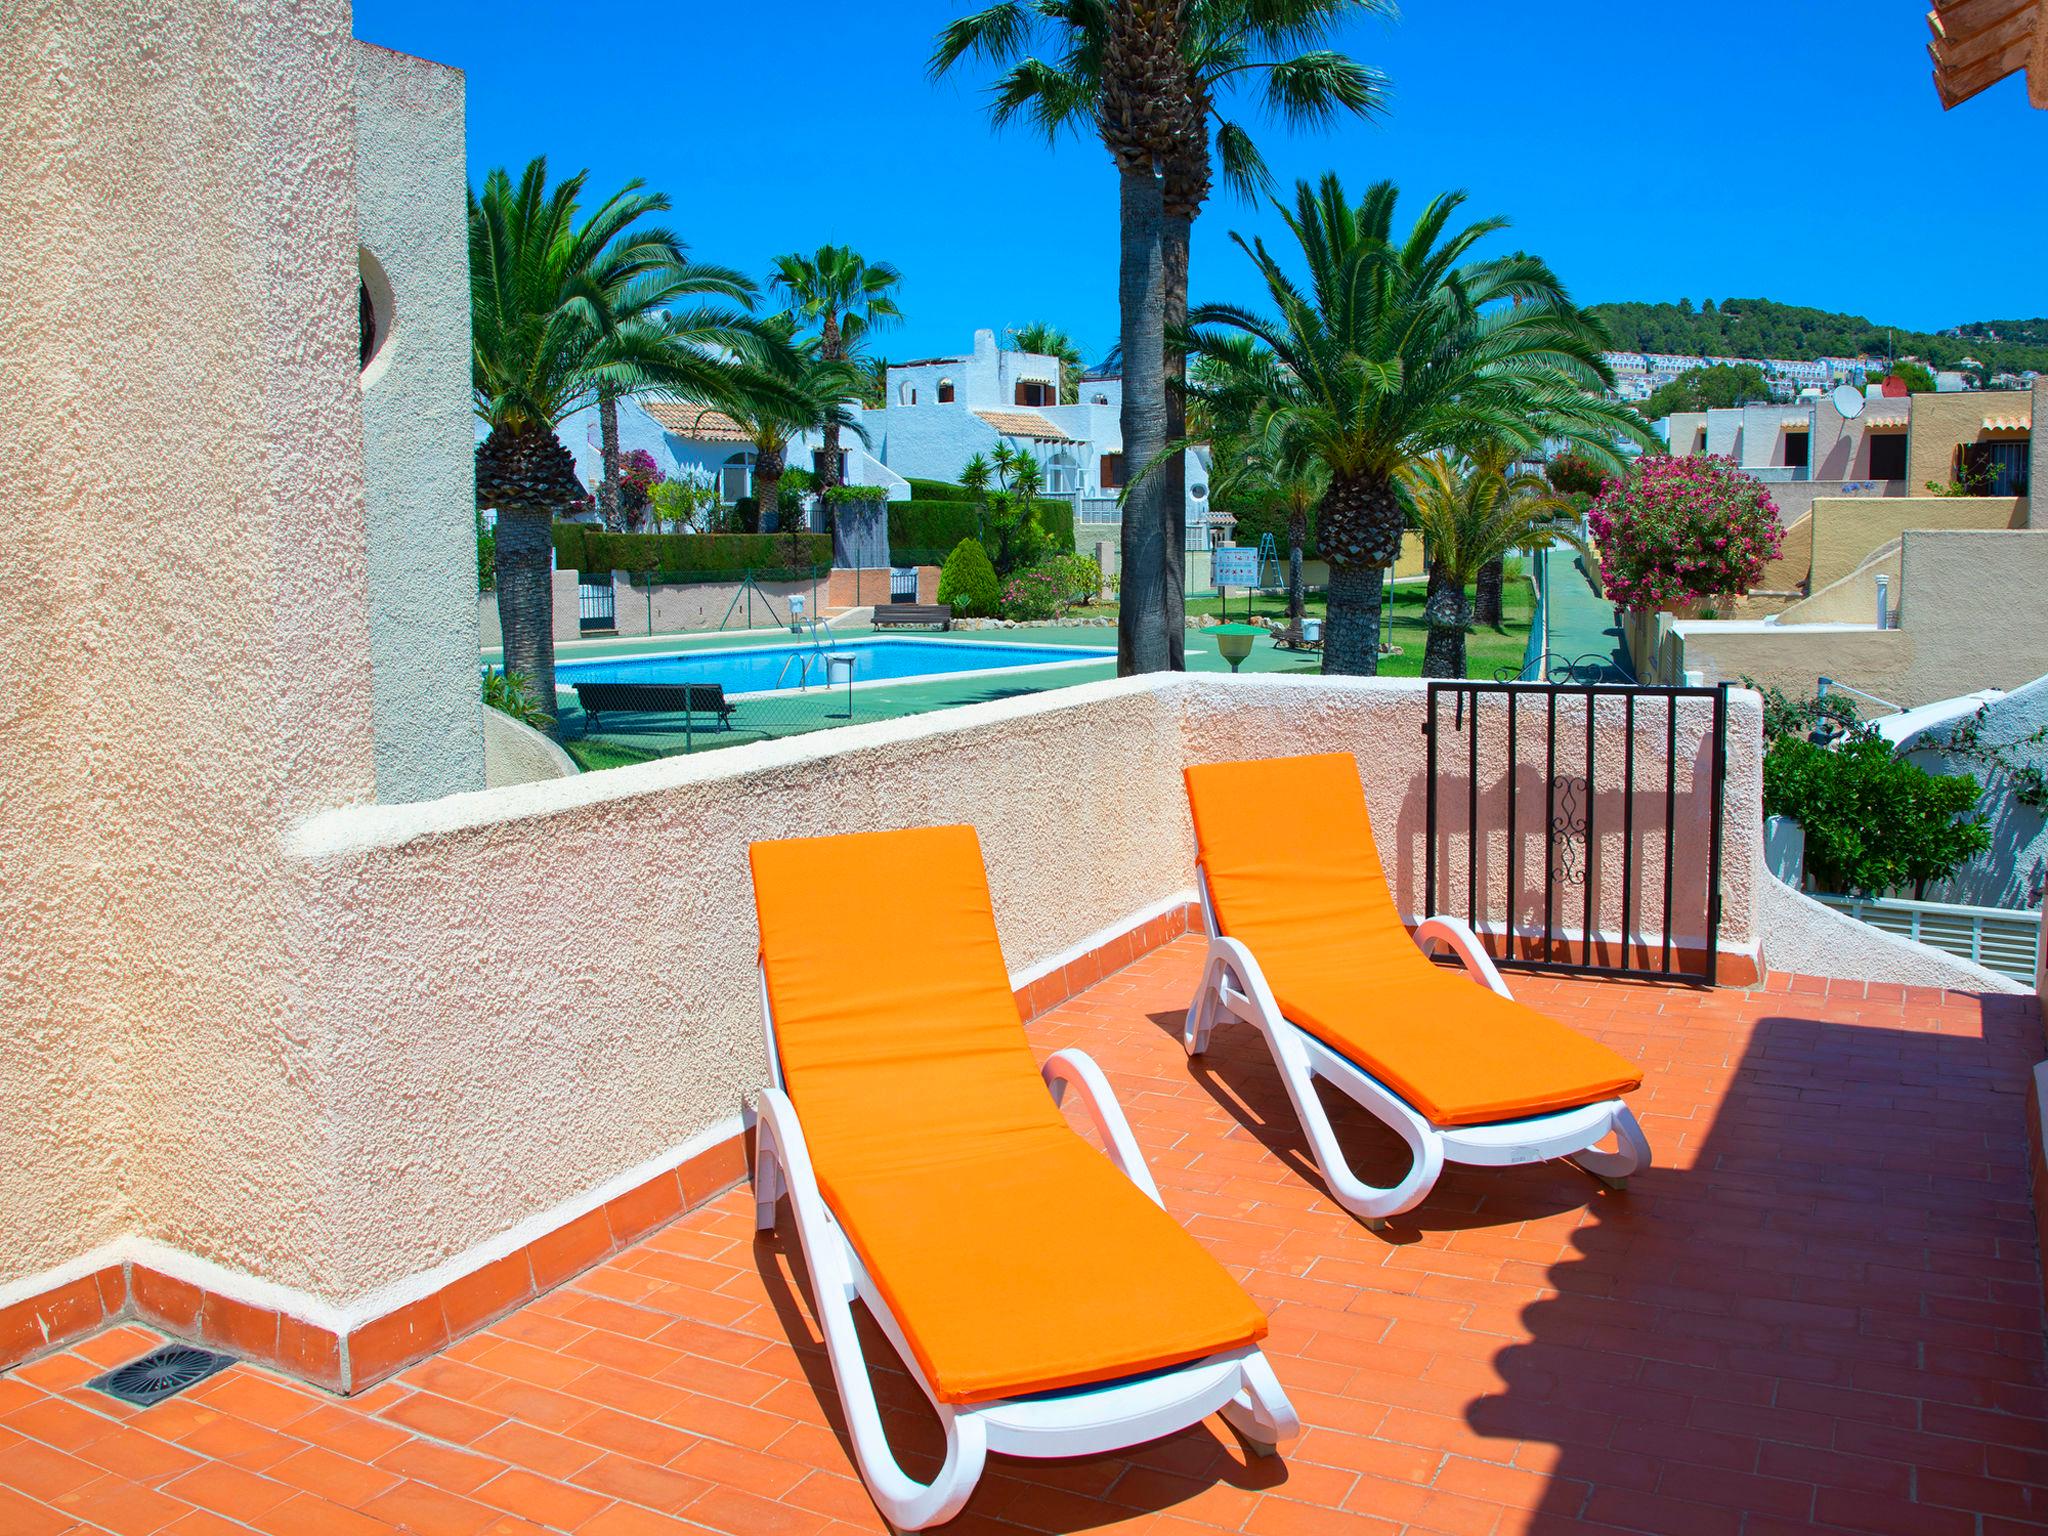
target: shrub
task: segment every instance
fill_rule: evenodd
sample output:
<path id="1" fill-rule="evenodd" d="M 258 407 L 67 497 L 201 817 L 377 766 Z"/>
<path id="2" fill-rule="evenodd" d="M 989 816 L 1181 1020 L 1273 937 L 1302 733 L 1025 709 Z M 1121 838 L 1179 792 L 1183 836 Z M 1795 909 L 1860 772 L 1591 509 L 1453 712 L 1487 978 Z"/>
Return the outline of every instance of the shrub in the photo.
<path id="1" fill-rule="evenodd" d="M 1047 561 L 1044 568 L 1051 573 L 1058 587 L 1063 607 L 1084 606 L 1100 601 L 1103 585 L 1101 569 L 1093 556 L 1062 554 Z"/>
<path id="2" fill-rule="evenodd" d="M 1037 503 L 1020 503 L 1007 492 L 991 492 L 988 498 L 981 537 L 997 572 L 1004 578 L 1039 564 L 1049 550 L 1049 541 L 1037 515 Z"/>
<path id="3" fill-rule="evenodd" d="M 911 501 L 889 503 L 887 518 L 891 561 L 898 565 L 942 564 L 962 539 L 978 539 L 981 531 L 981 508 L 970 500 L 919 500 L 914 497 Z"/>
<path id="4" fill-rule="evenodd" d="M 1839 893 L 1880 895 L 1910 885 L 1917 896 L 1928 881 L 1944 878 L 1991 842 L 1981 811 L 1971 815 L 1981 792 L 1972 775 L 1936 776 L 1896 756 L 1888 743 L 1872 732 L 1860 731 L 1832 749 L 1791 734 L 1780 735 L 1764 758 L 1764 813 L 1793 817 L 1805 833 L 1805 862 L 1818 888 Z"/>
<path id="5" fill-rule="evenodd" d="M 951 605 L 955 614 L 964 617 L 990 617 L 996 615 L 1001 597 L 996 571 L 982 545 L 972 537 L 960 541 L 946 557 L 940 575 L 937 600 Z"/>
<path id="6" fill-rule="evenodd" d="M 885 502 L 888 498 L 888 487 L 879 485 L 838 485 L 827 488 L 823 494 L 828 504 L 839 505 L 854 503 Z"/>
<path id="7" fill-rule="evenodd" d="M 1578 495 L 1597 496 L 1605 487 L 1607 475 L 1584 457 L 1566 451 L 1550 459 L 1543 470 L 1551 489 L 1562 495 Z"/>
<path id="8" fill-rule="evenodd" d="M 1033 503 L 1033 508 L 1040 526 L 1044 532 L 1049 550 L 1055 554 L 1072 554 L 1076 548 L 1074 509 L 1071 503 L 1055 500 L 1040 500 Z"/>
<path id="9" fill-rule="evenodd" d="M 521 672 L 503 672 L 487 666 L 482 677 L 482 698 L 485 705 L 507 714 L 521 723 L 537 730 L 547 731 L 553 722 L 542 709 L 528 677 Z"/>
<path id="10" fill-rule="evenodd" d="M 1602 584 L 1611 601 L 1626 608 L 1649 610 L 1746 593 L 1761 578 L 1766 562 L 1778 554 L 1783 538 L 1776 508 L 1762 483 L 1745 474 L 1728 458 L 1647 456 L 1637 461 L 1625 478 L 1610 480 L 1589 509 L 1589 526 L 1599 546 Z"/>
<path id="11" fill-rule="evenodd" d="M 736 575 L 749 569 L 762 576 L 772 571 L 793 570 L 806 573 L 831 563 L 831 541 L 827 534 L 613 534 L 589 528 L 584 539 L 585 558 L 596 562 L 581 569 L 618 570 L 667 577 L 682 575 Z"/>
<path id="12" fill-rule="evenodd" d="M 1065 609 L 1066 601 L 1057 576 L 1047 567 L 1038 567 L 1017 573 L 1003 585 L 1001 596 L 1001 617 L 1013 620 L 1041 620 L 1055 618 Z"/>
<path id="13" fill-rule="evenodd" d="M 907 477 L 913 500 L 930 500 L 970 502 L 974 500 L 973 494 L 965 487 L 955 483 L 932 479 Z"/>

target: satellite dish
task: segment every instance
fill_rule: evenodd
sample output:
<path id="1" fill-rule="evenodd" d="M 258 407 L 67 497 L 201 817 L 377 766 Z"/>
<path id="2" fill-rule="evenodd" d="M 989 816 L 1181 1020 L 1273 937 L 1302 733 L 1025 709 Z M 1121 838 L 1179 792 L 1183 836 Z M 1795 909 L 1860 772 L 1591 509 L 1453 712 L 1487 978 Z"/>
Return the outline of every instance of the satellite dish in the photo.
<path id="1" fill-rule="evenodd" d="M 1845 384 L 1836 388 L 1833 392 L 1831 398 L 1836 409 L 1844 418 L 1853 419 L 1860 415 L 1864 408 L 1865 396 L 1852 385 Z"/>

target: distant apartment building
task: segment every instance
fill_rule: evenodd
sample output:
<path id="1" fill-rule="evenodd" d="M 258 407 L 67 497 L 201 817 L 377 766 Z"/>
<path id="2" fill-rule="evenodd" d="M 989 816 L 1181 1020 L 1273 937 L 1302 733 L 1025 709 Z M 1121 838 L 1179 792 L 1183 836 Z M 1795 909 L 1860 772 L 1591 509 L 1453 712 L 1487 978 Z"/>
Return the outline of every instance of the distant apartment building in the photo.
<path id="1" fill-rule="evenodd" d="M 1966 486 L 1988 496 L 2027 497 L 2031 491 L 2033 392 L 2014 390 L 1864 398 L 1854 415 L 1844 415 L 1830 395 L 1796 401 L 1671 414 L 1657 425 L 1673 455 L 1711 454 L 1729 458 L 1771 487 L 1787 522 L 1801 515 L 1818 495 L 1924 495 L 1926 486 Z"/>
<path id="2" fill-rule="evenodd" d="M 1610 352 L 1603 355 L 1616 380 L 1610 397 L 1638 402 L 1688 372 L 1712 366 L 1752 365 L 1762 370 L 1776 398 L 1790 401 L 1808 390 L 1823 389 L 1846 383 L 1861 387 L 1879 366 L 1864 359 L 1829 357 L 1808 360 L 1741 358 L 1717 355 L 1664 354 L 1641 352 Z"/>

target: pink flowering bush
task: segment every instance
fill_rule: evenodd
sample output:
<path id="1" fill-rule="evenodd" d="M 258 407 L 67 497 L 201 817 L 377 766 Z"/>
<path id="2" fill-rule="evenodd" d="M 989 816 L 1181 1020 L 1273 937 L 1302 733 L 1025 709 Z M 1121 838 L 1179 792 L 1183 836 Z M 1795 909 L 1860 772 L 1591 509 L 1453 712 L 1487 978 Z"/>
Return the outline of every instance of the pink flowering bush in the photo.
<path id="1" fill-rule="evenodd" d="M 1001 595 L 1001 617 L 1020 621 L 1051 619 L 1063 612 L 1067 604 L 1067 597 L 1057 576 L 1047 568 L 1039 567 L 1020 572 L 1005 583 Z"/>
<path id="2" fill-rule="evenodd" d="M 1637 460 L 1626 477 L 1608 480 L 1588 511 L 1588 525 L 1599 550 L 1603 586 L 1611 600 L 1622 607 L 1644 610 L 1671 609 L 1714 598 L 1742 596 L 1760 580 L 1766 563 L 1779 554 L 1783 536 L 1777 509 L 1763 485 L 1727 458 L 1647 456 Z"/>

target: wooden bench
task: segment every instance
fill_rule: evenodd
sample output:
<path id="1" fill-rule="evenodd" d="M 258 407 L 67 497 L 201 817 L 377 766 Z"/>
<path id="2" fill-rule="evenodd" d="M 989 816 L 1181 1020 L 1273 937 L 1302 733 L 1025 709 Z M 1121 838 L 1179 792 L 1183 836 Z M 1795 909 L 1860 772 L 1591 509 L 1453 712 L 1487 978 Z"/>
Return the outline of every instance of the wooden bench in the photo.
<path id="1" fill-rule="evenodd" d="M 1305 638 L 1301 627 L 1298 623 L 1273 631 L 1273 643 L 1279 649 L 1318 652 L 1324 647 L 1321 637 L 1312 640 Z"/>
<path id="2" fill-rule="evenodd" d="M 687 715 L 705 714 L 715 716 L 721 725 L 729 729 L 734 706 L 726 699 L 721 684 L 679 683 L 593 682 L 573 684 L 579 704 L 592 730 L 601 728 L 601 715 L 608 713 L 679 713 Z"/>
<path id="3" fill-rule="evenodd" d="M 900 603 L 875 606 L 872 623 L 876 629 L 899 627 L 905 625 L 934 626 L 943 631 L 949 631 L 952 618 L 952 606 L 945 604 Z"/>

